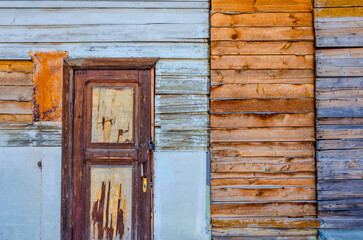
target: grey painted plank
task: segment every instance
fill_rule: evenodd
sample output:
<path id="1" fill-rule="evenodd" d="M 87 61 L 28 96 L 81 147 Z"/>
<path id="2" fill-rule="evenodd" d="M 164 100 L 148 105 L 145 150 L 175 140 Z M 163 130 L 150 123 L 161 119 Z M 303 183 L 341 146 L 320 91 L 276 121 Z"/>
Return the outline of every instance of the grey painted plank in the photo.
<path id="1" fill-rule="evenodd" d="M 209 123 L 209 115 L 206 113 L 177 113 L 173 114 L 155 114 L 155 126 L 161 128 L 161 130 L 204 130 L 208 129 Z"/>
<path id="2" fill-rule="evenodd" d="M 196 131 L 165 131 L 157 128 L 155 129 L 156 137 L 156 149 L 176 149 L 197 148 L 201 148 L 205 149 L 208 144 L 208 130 Z"/>
<path id="3" fill-rule="evenodd" d="M 316 30 L 321 30 L 334 29 L 336 30 L 341 29 L 341 30 L 349 28 L 363 28 L 363 17 L 343 17 L 323 18 L 318 17 L 314 18 L 314 26 Z M 333 35 L 333 30 L 332 33 Z"/>
<path id="4" fill-rule="evenodd" d="M 354 87 L 361 88 L 363 87 L 363 77 L 355 77 L 351 78 L 316 78 L 316 86 L 317 90 L 321 88 L 350 88 Z"/>
<path id="5" fill-rule="evenodd" d="M 156 94 L 209 94 L 209 77 L 191 76 L 156 76 Z"/>
<path id="6" fill-rule="evenodd" d="M 109 42 L 132 41 L 167 41 L 175 42 L 179 41 L 200 42 L 204 42 L 208 37 L 209 30 L 207 24 L 175 24 L 162 23 L 158 24 L 134 25 L 88 25 L 52 26 L 0 26 L 0 42 L 6 43 L 19 42 L 27 42 L 31 43 L 48 42 L 62 43 L 71 42 Z"/>
<path id="7" fill-rule="evenodd" d="M 323 217 L 325 218 L 321 218 L 321 228 L 328 229 L 340 228 L 341 229 L 361 229 L 363 225 L 363 218 L 359 219 L 345 218 Z M 341 230 L 339 231 L 343 231 L 345 230 Z"/>
<path id="8" fill-rule="evenodd" d="M 159 76 L 174 76 L 178 75 L 183 76 L 208 76 L 209 74 L 209 64 L 208 59 L 191 60 L 177 59 L 170 60 L 166 59 L 161 59 L 158 63 L 156 67 L 156 75 Z"/>
<path id="9" fill-rule="evenodd" d="M 320 191 L 340 190 L 343 192 L 348 191 L 352 191 L 359 189 L 359 190 L 363 190 L 363 180 L 333 180 L 331 181 L 318 181 L 317 186 L 317 190 Z M 363 198 L 361 201 L 363 205 Z M 323 192 L 320 193 L 323 194 Z"/>
<path id="10" fill-rule="evenodd" d="M 106 9 L 71 8 L 73 9 L 20 9 L 0 9 L 0 23 L 4 26 L 8 25 L 11 26 L 33 26 L 37 25 L 48 26 L 52 25 L 56 26 L 73 25 L 138 25 L 161 24 L 165 23 L 172 24 L 208 24 L 208 18 L 209 14 L 207 9 L 112 9 L 114 8 Z"/>
<path id="11" fill-rule="evenodd" d="M 362 67 L 363 65 L 363 58 L 353 58 L 353 56 L 350 58 L 337 58 L 325 59 L 321 59 L 317 58 L 317 62 L 316 62 L 318 66 L 327 66 L 346 67 Z"/>
<path id="12" fill-rule="evenodd" d="M 318 176 L 319 180 L 328 180 L 347 179 L 362 179 L 363 171 L 363 169 L 350 169 L 347 171 L 348 169 L 329 169 L 328 171 L 325 169 L 318 169 Z"/>
<path id="13" fill-rule="evenodd" d="M 85 58 L 89 57 L 104 58 L 114 58 L 137 57 L 149 57 L 172 58 L 208 58 L 208 43 L 196 43 L 188 42 L 190 43 L 168 42 L 163 43 L 157 42 L 126 42 L 104 43 L 98 42 L 100 43 L 61 43 L 57 44 L 45 43 L 38 43 L 34 44 L 26 43 L 0 43 L 0 59 L 30 59 L 29 52 L 38 51 L 69 51 L 69 58 Z"/>
<path id="14" fill-rule="evenodd" d="M 45 129 L 41 130 L 37 129 L 0 129 L 0 146 L 5 147 L 17 147 L 21 146 L 38 147 L 40 146 L 45 147 L 56 147 L 61 146 L 62 131 L 57 129 Z"/>
<path id="15" fill-rule="evenodd" d="M 347 36 L 341 37 L 343 36 L 337 37 L 339 36 L 333 37 L 323 37 L 319 36 L 317 37 L 316 38 L 316 46 L 319 47 L 362 47 L 363 37 L 350 36 L 346 37 Z"/>
<path id="16" fill-rule="evenodd" d="M 155 113 L 182 113 L 203 112 L 207 112 L 209 103 L 208 97 L 205 95 L 157 95 L 155 98 Z"/>
<path id="17" fill-rule="evenodd" d="M 0 8 L 159 8 L 163 9 L 168 8 L 205 8 L 209 9 L 209 0 L 152 0 L 148 0 L 146 1 L 0 1 Z"/>
<path id="18" fill-rule="evenodd" d="M 347 149 L 363 149 L 363 139 L 340 139 L 338 140 L 321 140 L 317 141 L 316 149 L 319 150 L 329 150 L 338 149 L 342 150 Z"/>
<path id="19" fill-rule="evenodd" d="M 354 161 L 350 167 L 353 168 L 358 165 L 360 166 L 359 161 L 356 159 L 363 159 L 363 149 L 360 149 L 356 150 L 343 150 L 345 151 L 339 150 L 329 150 L 317 151 L 317 157 L 318 161 L 322 162 L 322 163 L 329 159 L 337 159 L 341 160 L 348 159 L 354 159 Z M 324 165 L 328 163 L 325 163 L 321 165 Z M 363 166 L 361 166 L 362 167 L 363 169 Z"/>
<path id="20" fill-rule="evenodd" d="M 356 98 L 363 97 L 363 88 L 356 88 L 352 87 L 354 88 L 339 88 L 321 89 L 316 89 L 316 97 L 319 98 Z"/>
<path id="21" fill-rule="evenodd" d="M 359 107 L 363 107 L 363 98 L 356 98 L 345 97 L 335 98 L 333 95 L 330 99 L 328 95 L 331 95 L 327 89 L 325 89 L 323 94 L 326 94 L 328 97 L 321 98 L 323 97 L 316 98 L 316 106 L 318 109 L 323 108 L 344 108 Z M 333 91 L 335 92 L 341 95 L 341 96 L 346 95 L 348 95 L 348 93 L 352 93 L 352 95 L 356 93 L 359 93 L 359 91 L 352 90 L 349 90 L 345 91 Z"/>
<path id="22" fill-rule="evenodd" d="M 363 107 L 348 107 L 342 108 L 336 107 L 338 108 L 333 107 L 327 108 L 329 107 L 319 107 L 317 110 L 317 117 L 363 117 Z"/>

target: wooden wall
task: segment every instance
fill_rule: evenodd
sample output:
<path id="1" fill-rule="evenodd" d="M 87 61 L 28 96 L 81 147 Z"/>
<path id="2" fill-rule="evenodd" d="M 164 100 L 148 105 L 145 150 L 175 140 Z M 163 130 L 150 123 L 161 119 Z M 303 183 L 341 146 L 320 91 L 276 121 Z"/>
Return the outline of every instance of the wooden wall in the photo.
<path id="1" fill-rule="evenodd" d="M 322 228 L 361 228 L 363 224 L 363 110 L 363 2 L 358 0 L 345 1 L 341 0 L 315 0 L 315 21 L 316 45 L 318 49 L 316 53 L 316 76 L 317 139 L 318 197 L 318 214 L 322 221 Z"/>
<path id="2" fill-rule="evenodd" d="M 310 229 L 318 226 L 316 215 L 315 162 L 314 93 L 314 42 L 312 4 L 310 0 L 272 0 L 268 1 L 240 0 L 212 0 L 211 27 L 211 87 L 210 98 L 211 114 L 210 118 L 211 130 L 211 199 L 212 239 L 261 239 L 282 237 L 288 239 L 316 239 L 316 230 Z"/>

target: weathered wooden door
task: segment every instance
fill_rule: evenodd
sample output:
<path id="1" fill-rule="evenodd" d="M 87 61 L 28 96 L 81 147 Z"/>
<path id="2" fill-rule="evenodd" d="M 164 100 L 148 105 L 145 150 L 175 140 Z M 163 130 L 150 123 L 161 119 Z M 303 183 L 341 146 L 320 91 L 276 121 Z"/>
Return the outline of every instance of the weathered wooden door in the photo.
<path id="1" fill-rule="evenodd" d="M 73 187 L 72 194 L 72 210 L 72 224 L 70 236 L 75 240 L 88 239 L 105 239 L 109 240 L 118 239 L 151 239 L 151 202 L 150 185 L 151 171 L 149 142 L 151 138 L 151 76 L 152 70 L 96 70 L 81 69 L 73 71 L 74 81 L 74 92 L 72 97 L 73 105 L 73 139 L 71 149 L 72 166 L 70 183 Z"/>

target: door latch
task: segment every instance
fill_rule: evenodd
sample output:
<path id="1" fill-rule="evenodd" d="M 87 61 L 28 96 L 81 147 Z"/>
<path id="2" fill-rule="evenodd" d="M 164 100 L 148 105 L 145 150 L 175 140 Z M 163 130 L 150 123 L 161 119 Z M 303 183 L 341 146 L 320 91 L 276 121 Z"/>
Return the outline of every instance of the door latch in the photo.
<path id="1" fill-rule="evenodd" d="M 150 140 L 148 143 L 149 148 L 150 152 L 151 150 L 155 150 L 155 145 L 157 142 L 158 141 L 154 141 Z"/>
<path id="2" fill-rule="evenodd" d="M 147 181 L 148 181 L 146 172 L 145 171 L 147 160 L 143 160 L 141 164 L 141 169 L 142 185 L 142 190 L 145 194 L 147 191 Z"/>

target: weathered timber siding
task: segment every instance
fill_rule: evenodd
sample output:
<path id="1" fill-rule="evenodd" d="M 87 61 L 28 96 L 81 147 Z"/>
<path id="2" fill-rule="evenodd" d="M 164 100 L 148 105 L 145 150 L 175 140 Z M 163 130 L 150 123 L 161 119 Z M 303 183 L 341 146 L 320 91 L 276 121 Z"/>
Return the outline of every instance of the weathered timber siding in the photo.
<path id="1" fill-rule="evenodd" d="M 362 190 L 363 182 L 362 178 L 363 174 L 363 60 L 363 6 L 361 1 L 349 1 L 337 0 L 331 1 L 315 0 L 315 10 L 316 46 L 320 48 L 316 52 L 316 74 L 317 144 L 317 172 L 318 180 L 317 184 L 318 198 L 318 214 L 322 221 L 322 228 L 361 228 L 363 224 L 363 200 Z"/>
<path id="2" fill-rule="evenodd" d="M 155 137 L 157 141 L 155 157 L 154 239 L 193 239 L 197 240 L 208 239 L 209 233 L 207 212 L 209 206 L 206 198 L 206 165 L 208 141 L 209 109 L 209 54 L 208 50 L 209 30 L 209 0 L 163 1 L 145 1 L 0 1 L 0 58 L 6 60 L 23 60 L 29 63 L 29 69 L 6 70 L 0 69 L 1 88 L 0 108 L 8 111 L 0 116 L 0 122 L 5 123 L 0 130 L 0 146 L 4 147 L 4 154 L 11 154 L 15 147 L 61 147 L 61 124 L 43 122 L 27 126 L 9 125 L 8 122 L 32 124 L 33 105 L 31 101 L 33 92 L 31 88 L 33 65 L 30 61 L 29 52 L 52 51 L 67 51 L 69 58 L 117 58 L 140 57 L 159 57 L 155 72 Z M 51 160 L 45 159 L 50 167 L 39 171 L 37 177 L 54 172 L 60 172 L 61 156 L 52 156 Z M 184 198 L 176 197 L 170 198 L 170 181 L 174 185 L 188 190 Z M 55 213 L 60 214 L 60 193 L 56 192 L 51 202 L 43 203 L 52 206 Z M 11 229 L 8 225 L 1 228 L 8 232 L 13 229 L 19 229 L 22 223 L 26 224 L 28 217 L 18 217 L 13 221 L 20 223 Z M 48 235 L 59 231 L 60 219 L 53 216 L 46 221 L 56 221 L 55 227 L 46 231 Z M 20 86 L 25 76 L 17 72 L 26 72 L 27 91 Z M 168 228 L 162 227 L 162 223 L 178 223 Z M 40 217 L 35 215 L 30 220 L 41 223 Z M 191 181 L 185 181 L 185 176 L 198 176 Z M 32 163 L 37 163 L 36 158 L 29 154 Z M 43 195 L 42 182 L 37 190 Z M 25 93 L 28 101 L 19 101 Z M 16 176 L 23 173 L 13 170 L 12 175 Z M 49 181 L 49 187 L 61 188 Z M 56 180 L 60 182 L 60 174 L 54 174 Z M 12 240 L 18 236 L 7 235 Z M 188 221 L 189 226 L 179 220 Z M 190 201 L 185 203 L 187 195 Z M 9 204 L 8 208 L 17 206 Z M 39 94 L 47 94 L 45 90 Z M 17 182 L 14 187 L 22 184 Z M 173 211 L 179 208 L 183 211 Z M 29 148 L 23 149 L 30 152 Z M 56 240 L 58 235 L 53 235 Z"/>
<path id="3" fill-rule="evenodd" d="M 32 61 L 12 61 L 0 60 L 0 126 L 3 127 L 11 124 L 24 125 L 32 123 L 32 87 L 33 65 Z"/>
<path id="4" fill-rule="evenodd" d="M 316 227 L 320 226 L 316 218 L 315 158 L 314 70 L 314 45 L 312 4 L 310 0 L 288 1 L 273 0 L 269 1 L 212 0 L 211 25 L 211 83 L 210 98 L 211 114 L 210 118 L 211 134 L 211 198 L 212 238 L 217 239 L 267 239 L 281 237 L 288 239 L 316 239 Z"/>

